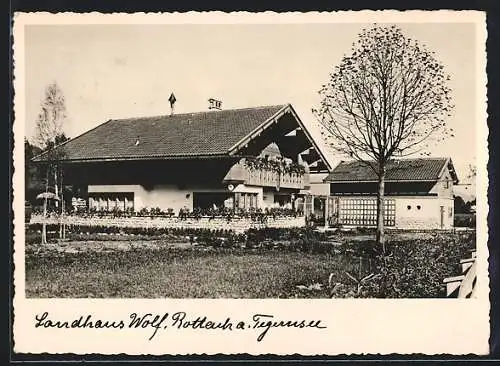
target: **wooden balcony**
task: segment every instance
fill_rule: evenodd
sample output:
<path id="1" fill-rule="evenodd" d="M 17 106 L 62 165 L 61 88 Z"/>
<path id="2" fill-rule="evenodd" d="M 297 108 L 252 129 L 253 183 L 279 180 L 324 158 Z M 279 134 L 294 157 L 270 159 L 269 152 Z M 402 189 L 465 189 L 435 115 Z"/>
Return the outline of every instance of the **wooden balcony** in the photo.
<path id="1" fill-rule="evenodd" d="M 260 169 L 250 168 L 243 163 L 245 162 L 239 162 L 232 167 L 224 178 L 224 183 L 242 183 L 246 185 L 257 186 L 281 188 L 299 189 L 303 189 L 307 183 L 307 174 L 294 172 L 280 172 L 270 169 Z"/>

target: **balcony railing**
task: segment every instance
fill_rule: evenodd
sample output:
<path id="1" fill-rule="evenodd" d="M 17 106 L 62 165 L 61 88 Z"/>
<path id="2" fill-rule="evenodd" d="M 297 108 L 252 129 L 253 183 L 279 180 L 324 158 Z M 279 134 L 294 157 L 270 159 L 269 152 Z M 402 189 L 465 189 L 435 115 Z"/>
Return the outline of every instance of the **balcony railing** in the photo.
<path id="1" fill-rule="evenodd" d="M 263 167 L 257 168 L 246 165 L 244 161 L 240 161 L 231 168 L 224 179 L 224 183 L 243 183 L 247 185 L 281 188 L 304 189 L 304 187 L 307 183 L 307 174 L 305 173 L 294 171 L 281 171 L 271 168 Z"/>

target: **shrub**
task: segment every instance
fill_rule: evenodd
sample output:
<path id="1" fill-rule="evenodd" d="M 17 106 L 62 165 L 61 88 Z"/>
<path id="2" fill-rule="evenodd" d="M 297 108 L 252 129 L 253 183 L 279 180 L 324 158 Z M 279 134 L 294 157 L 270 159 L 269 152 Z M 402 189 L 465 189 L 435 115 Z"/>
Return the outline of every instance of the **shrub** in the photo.
<path id="1" fill-rule="evenodd" d="M 240 237 L 235 235 L 234 231 L 230 230 L 216 230 L 196 228 L 142 228 L 126 227 L 104 226 L 70 225 L 67 225 L 67 229 L 68 235 L 75 234 L 118 234 L 129 235 L 131 234 L 135 236 L 140 235 L 154 237 L 163 236 L 186 237 L 190 236 L 202 238 L 210 238 L 214 237 L 231 238 Z M 27 228 L 29 232 L 37 232 L 42 230 L 42 224 L 35 223 L 37 224 L 30 224 Z M 58 231 L 60 227 L 56 224 L 47 224 L 47 231 Z"/>
<path id="2" fill-rule="evenodd" d="M 149 209 L 145 207 L 143 208 L 141 208 L 137 214 L 139 216 L 145 216 L 149 215 Z"/>
<path id="3" fill-rule="evenodd" d="M 476 226 L 476 215 L 472 213 L 470 214 L 455 214 L 454 217 L 454 226 L 457 227 L 464 227 L 475 228 Z"/>
<path id="4" fill-rule="evenodd" d="M 369 244 L 364 248 L 357 248 L 353 249 L 355 255 L 373 260 L 373 273 L 380 275 L 375 279 L 365 284 L 357 296 L 362 297 L 391 298 L 433 298 L 446 296 L 445 288 L 442 282 L 444 278 L 457 274 L 460 259 L 469 257 L 469 251 L 475 247 L 475 233 L 454 234 L 454 235 L 436 233 L 431 240 L 410 240 L 396 241 L 389 244 L 389 256 L 382 256 L 373 243 Z"/>

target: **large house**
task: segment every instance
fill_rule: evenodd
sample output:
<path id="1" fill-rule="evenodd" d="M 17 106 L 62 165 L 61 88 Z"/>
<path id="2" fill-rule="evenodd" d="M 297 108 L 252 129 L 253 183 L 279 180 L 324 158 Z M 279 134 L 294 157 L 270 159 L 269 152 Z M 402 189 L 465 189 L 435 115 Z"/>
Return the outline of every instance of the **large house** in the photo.
<path id="1" fill-rule="evenodd" d="M 297 208 L 309 187 L 309 167 L 317 172 L 332 169 L 291 104 L 251 108 L 170 115 L 164 116 L 110 120 L 85 133 L 58 146 L 60 160 L 64 169 L 65 183 L 76 186 L 92 210 L 140 210 L 144 208 L 155 208 L 176 213 L 183 209 L 191 210 L 218 207 L 245 209 L 275 207 Z M 42 162 L 47 161 L 47 154 L 37 156 L 33 161 Z"/>
<path id="2" fill-rule="evenodd" d="M 443 229 L 452 228 L 454 220 L 454 208 L 453 185 L 459 183 L 451 158 L 419 158 L 417 159 L 397 159 L 390 161 L 386 169 L 384 210 L 385 214 L 384 220 L 386 226 L 397 228 L 410 228 Z M 376 193 L 378 189 L 377 177 L 370 167 L 358 161 L 343 161 L 326 177 L 325 182 L 330 184 L 330 201 L 327 210 L 327 214 L 330 219 L 330 223 L 349 226 L 376 226 Z"/>

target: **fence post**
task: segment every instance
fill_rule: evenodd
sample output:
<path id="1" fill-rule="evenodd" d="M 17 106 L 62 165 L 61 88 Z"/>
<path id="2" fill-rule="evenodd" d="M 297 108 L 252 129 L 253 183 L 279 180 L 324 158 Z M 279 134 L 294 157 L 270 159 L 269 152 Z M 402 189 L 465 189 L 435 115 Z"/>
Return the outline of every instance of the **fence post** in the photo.
<path id="1" fill-rule="evenodd" d="M 324 224 L 325 230 L 328 229 L 329 225 L 328 221 L 329 213 L 329 198 L 327 194 L 325 197 L 324 220 Z"/>

